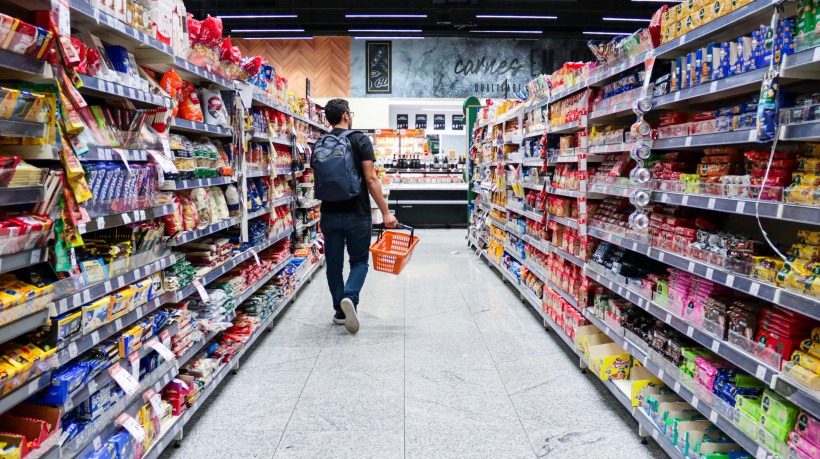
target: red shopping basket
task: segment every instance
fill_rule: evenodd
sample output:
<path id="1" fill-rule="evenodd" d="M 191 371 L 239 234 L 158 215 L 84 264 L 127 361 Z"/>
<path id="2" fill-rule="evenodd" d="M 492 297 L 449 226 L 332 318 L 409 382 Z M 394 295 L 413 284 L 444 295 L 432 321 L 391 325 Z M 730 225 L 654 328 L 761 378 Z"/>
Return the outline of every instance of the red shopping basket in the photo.
<path id="1" fill-rule="evenodd" d="M 385 230 L 383 225 L 376 225 L 375 228 L 380 232 L 376 241 L 370 246 L 375 270 L 398 275 L 410 260 L 414 249 L 419 240 L 414 234 L 414 229 L 408 225 L 398 224 L 396 228 L 411 230 L 409 235 L 400 232 Z"/>

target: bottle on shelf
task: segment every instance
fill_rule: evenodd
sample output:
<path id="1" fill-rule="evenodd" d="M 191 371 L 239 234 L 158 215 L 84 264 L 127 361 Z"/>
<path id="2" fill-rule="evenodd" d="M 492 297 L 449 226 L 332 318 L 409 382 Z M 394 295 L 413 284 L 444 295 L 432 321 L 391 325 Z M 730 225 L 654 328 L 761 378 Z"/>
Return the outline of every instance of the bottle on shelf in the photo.
<path id="1" fill-rule="evenodd" d="M 397 169 L 398 167 L 398 160 L 396 155 L 394 153 L 392 161 L 392 167 L 393 169 Z"/>

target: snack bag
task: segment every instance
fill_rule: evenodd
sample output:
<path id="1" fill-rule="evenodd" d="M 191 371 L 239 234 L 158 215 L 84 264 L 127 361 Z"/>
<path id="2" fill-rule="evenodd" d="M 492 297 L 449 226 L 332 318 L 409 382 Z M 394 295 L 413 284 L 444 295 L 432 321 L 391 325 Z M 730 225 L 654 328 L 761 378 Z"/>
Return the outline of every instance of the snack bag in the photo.
<path id="1" fill-rule="evenodd" d="M 180 100 L 181 90 L 183 83 L 178 74 L 172 69 L 163 75 L 160 84 L 163 90 L 173 99 L 177 101 L 177 104 L 173 107 L 171 116 L 173 117 L 177 116 L 178 111 L 180 104 Z"/>
<path id="2" fill-rule="evenodd" d="M 198 37 L 198 41 L 208 46 L 218 46 L 221 40 L 223 29 L 222 19 L 221 18 L 208 16 L 201 24 L 200 32 Z"/>
<path id="3" fill-rule="evenodd" d="M 257 57 L 243 59 L 241 66 L 250 76 L 256 75 L 261 69 L 264 64 L 264 59 L 259 56 L 255 56 Z"/>
<path id="4" fill-rule="evenodd" d="M 203 120 L 202 111 L 200 106 L 200 102 L 193 84 L 189 82 L 183 82 L 181 90 L 181 99 L 179 107 L 179 114 L 181 118 L 192 121 L 202 122 Z"/>
<path id="5" fill-rule="evenodd" d="M 203 118 L 205 123 L 215 125 L 226 127 L 230 127 L 227 112 L 219 90 L 202 89 L 200 93 L 200 97 L 202 105 Z"/>

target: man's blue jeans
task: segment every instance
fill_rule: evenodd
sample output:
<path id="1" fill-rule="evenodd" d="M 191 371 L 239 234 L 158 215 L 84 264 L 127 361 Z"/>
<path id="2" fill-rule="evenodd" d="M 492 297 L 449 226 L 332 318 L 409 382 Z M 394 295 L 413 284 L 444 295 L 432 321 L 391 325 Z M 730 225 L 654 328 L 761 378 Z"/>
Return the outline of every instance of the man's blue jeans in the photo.
<path id="1" fill-rule="evenodd" d="M 369 251 L 372 228 L 372 216 L 363 216 L 351 213 L 322 213 L 321 218 L 321 228 L 325 241 L 326 271 L 327 279 L 335 310 L 341 311 L 341 301 L 345 298 L 349 298 L 356 306 L 359 302 L 359 295 L 365 280 L 368 269 Z M 350 268 L 350 272 L 346 283 L 343 277 L 344 249 L 346 245 L 348 253 Z"/>

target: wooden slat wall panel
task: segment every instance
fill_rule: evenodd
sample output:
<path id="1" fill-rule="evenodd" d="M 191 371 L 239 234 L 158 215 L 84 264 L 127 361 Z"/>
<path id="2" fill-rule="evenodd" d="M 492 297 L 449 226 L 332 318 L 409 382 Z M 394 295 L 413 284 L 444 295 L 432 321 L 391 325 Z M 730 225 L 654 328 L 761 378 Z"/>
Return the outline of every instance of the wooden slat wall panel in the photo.
<path id="1" fill-rule="evenodd" d="M 311 40 L 243 40 L 239 38 L 231 38 L 232 43 L 240 48 L 243 56 L 261 56 L 267 59 L 277 72 L 287 78 L 289 90 L 300 96 L 305 96 L 305 78 L 311 79 L 311 97 L 350 97 L 350 37 L 316 37 Z"/>

